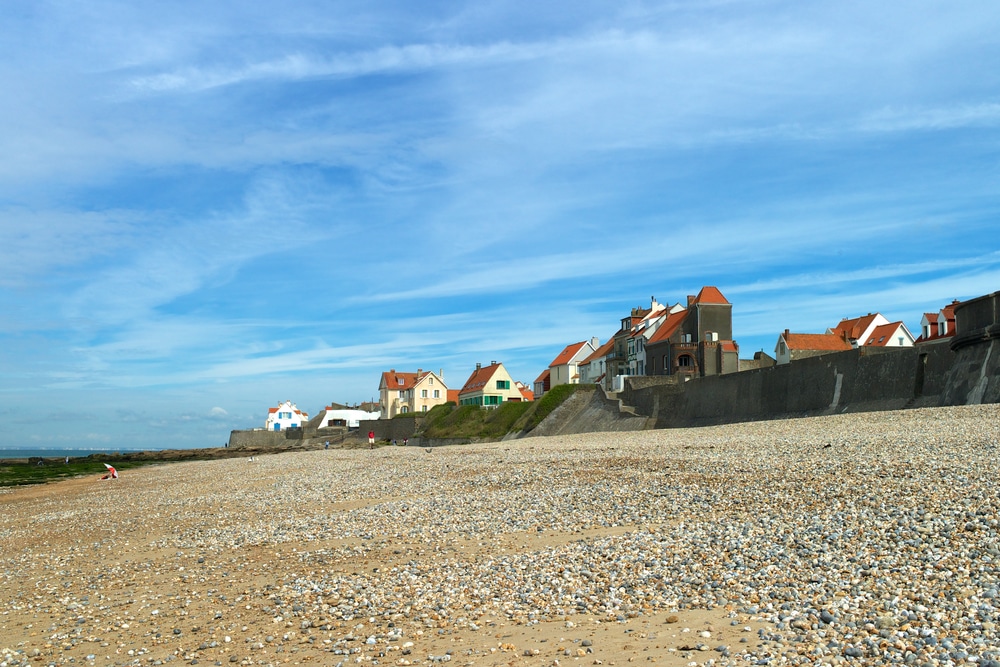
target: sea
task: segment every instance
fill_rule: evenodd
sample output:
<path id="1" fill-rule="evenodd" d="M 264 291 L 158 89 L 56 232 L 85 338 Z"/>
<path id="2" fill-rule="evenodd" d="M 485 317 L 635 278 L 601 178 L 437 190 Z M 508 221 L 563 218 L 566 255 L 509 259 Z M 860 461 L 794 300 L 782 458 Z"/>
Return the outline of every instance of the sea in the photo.
<path id="1" fill-rule="evenodd" d="M 85 457 L 95 454 L 105 454 L 111 456 L 126 453 L 144 451 L 140 449 L 130 449 L 96 448 L 92 449 L 78 448 L 69 448 L 65 449 L 53 448 L 20 449 L 8 448 L 0 448 L 0 459 L 17 459 L 34 457 L 53 458 L 78 457 Z"/>

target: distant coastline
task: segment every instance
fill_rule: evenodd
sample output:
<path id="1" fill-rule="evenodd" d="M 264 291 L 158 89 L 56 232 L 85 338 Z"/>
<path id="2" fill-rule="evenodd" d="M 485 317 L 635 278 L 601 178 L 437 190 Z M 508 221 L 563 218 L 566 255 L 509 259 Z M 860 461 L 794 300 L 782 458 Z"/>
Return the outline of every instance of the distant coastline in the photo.
<path id="1" fill-rule="evenodd" d="M 138 449 L 108 448 L 0 448 L 0 459 L 51 458 L 63 458 L 67 457 L 76 458 L 87 457 L 96 454 L 105 454 L 109 456 L 119 456 L 123 454 L 129 454 L 147 450 Z"/>

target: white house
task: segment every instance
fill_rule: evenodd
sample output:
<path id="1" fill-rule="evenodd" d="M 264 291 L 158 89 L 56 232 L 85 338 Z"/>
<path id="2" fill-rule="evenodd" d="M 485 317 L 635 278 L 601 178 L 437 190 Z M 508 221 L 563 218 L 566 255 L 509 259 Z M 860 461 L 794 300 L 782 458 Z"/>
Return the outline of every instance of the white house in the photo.
<path id="1" fill-rule="evenodd" d="M 299 410 L 291 401 L 285 401 L 273 408 L 269 408 L 268 414 L 265 425 L 266 430 L 280 431 L 290 428 L 301 428 L 308 420 L 308 414 Z"/>
<path id="2" fill-rule="evenodd" d="M 360 421 L 365 420 L 376 420 L 380 418 L 381 412 L 370 412 L 357 409 L 337 407 L 331 405 L 326 407 L 321 415 L 318 428 L 345 427 L 349 429 L 357 429 L 360 425 Z"/>
<path id="3" fill-rule="evenodd" d="M 609 337 L 609 340 L 578 365 L 578 369 L 580 377 L 580 383 L 587 384 L 595 384 L 603 382 L 606 371 L 606 356 L 614 350 L 614 339 Z"/>
<path id="4" fill-rule="evenodd" d="M 587 341 L 582 341 L 566 346 L 549 365 L 549 388 L 564 384 L 578 384 L 580 380 L 578 369 L 578 364 L 594 353 L 599 346 L 599 340 L 595 337 Z"/>

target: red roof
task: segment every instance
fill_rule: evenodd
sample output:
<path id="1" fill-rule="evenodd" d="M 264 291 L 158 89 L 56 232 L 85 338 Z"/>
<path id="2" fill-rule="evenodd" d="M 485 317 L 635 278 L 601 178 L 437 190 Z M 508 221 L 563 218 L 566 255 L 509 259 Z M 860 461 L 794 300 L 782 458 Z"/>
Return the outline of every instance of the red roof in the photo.
<path id="1" fill-rule="evenodd" d="M 791 350 L 826 350 L 830 351 L 847 350 L 853 349 L 850 343 L 840 336 L 835 334 L 809 334 L 785 333 L 783 336 L 786 346 Z"/>
<path id="2" fill-rule="evenodd" d="M 397 390 L 404 390 L 412 388 L 417 382 L 420 376 L 416 373 L 397 372 L 393 370 L 382 373 L 382 381 L 388 389 Z"/>
<path id="3" fill-rule="evenodd" d="M 614 339 L 612 338 L 602 345 L 584 360 L 581 365 L 589 363 L 596 359 L 607 356 L 607 354 L 613 350 L 614 346 Z"/>
<path id="4" fill-rule="evenodd" d="M 459 395 L 460 391 L 457 389 L 447 389 L 447 401 L 452 402 L 456 404 L 459 402 Z"/>
<path id="5" fill-rule="evenodd" d="M 460 391 L 459 394 L 482 389 L 487 384 L 501 364 L 499 363 L 494 363 L 490 365 L 478 368 L 474 371 Z"/>
<path id="6" fill-rule="evenodd" d="M 896 332 L 903 324 L 902 320 L 884 325 L 881 325 L 875 328 L 869 338 L 864 344 L 866 346 L 885 346 L 889 343 Z"/>
<path id="7" fill-rule="evenodd" d="M 536 378 L 534 382 L 543 382 L 550 376 L 550 372 L 549 369 L 546 369 Z"/>
<path id="8" fill-rule="evenodd" d="M 587 344 L 587 341 L 583 341 L 566 346 L 562 351 L 549 365 L 550 368 L 554 366 L 565 365 L 579 352 L 581 348 Z"/>
<path id="9" fill-rule="evenodd" d="M 868 315 L 857 318 L 843 320 L 835 327 L 830 332 L 840 335 L 846 334 L 850 340 L 857 340 L 879 315 L 870 313 Z"/>
<path id="10" fill-rule="evenodd" d="M 522 396 L 525 401 L 534 401 L 534 392 L 526 387 L 520 386 L 519 390 Z"/>
<path id="11" fill-rule="evenodd" d="M 722 341 L 721 340 L 720 345 L 723 350 L 727 352 L 738 352 L 738 347 L 735 342 L 730 340 Z"/>
<path id="12" fill-rule="evenodd" d="M 648 345 L 666 340 L 677 330 L 688 314 L 688 310 L 682 310 L 669 314 L 654 335 L 649 339 Z"/>
<path id="13" fill-rule="evenodd" d="M 713 286 L 704 286 L 695 298 L 694 303 L 719 304 L 729 304 L 728 300 L 724 297 L 719 289 Z"/>

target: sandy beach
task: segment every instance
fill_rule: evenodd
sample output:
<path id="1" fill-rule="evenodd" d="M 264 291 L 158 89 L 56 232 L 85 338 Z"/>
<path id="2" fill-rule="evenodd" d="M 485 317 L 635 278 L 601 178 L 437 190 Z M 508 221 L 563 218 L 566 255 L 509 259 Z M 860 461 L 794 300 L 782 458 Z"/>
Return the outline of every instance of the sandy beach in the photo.
<path id="1" fill-rule="evenodd" d="M 359 665 L 535 665 L 1000 664 L 1000 642 L 996 628 L 1000 602 L 1000 407 L 975 406 L 744 424 L 699 429 L 593 434 L 452 447 L 314 451 L 138 468 L 111 482 L 92 477 L 0 492 L 0 665 Z"/>

